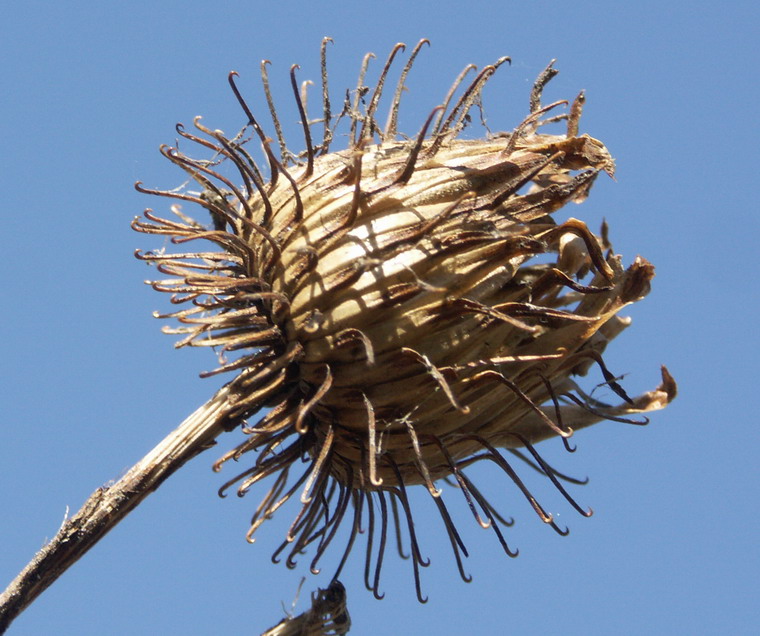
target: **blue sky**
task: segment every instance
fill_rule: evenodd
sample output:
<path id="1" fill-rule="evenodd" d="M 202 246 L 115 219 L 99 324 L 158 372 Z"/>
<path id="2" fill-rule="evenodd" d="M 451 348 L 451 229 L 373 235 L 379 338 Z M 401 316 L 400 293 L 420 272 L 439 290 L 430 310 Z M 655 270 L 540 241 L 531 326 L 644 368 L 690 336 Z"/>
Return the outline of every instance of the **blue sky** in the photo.
<path id="1" fill-rule="evenodd" d="M 629 312 L 635 323 L 609 350 L 608 365 L 625 376 L 631 393 L 655 387 L 660 363 L 666 363 L 680 384 L 679 398 L 644 429 L 608 422 L 577 434 L 578 453 L 567 455 L 550 443 L 542 450 L 564 470 L 592 481 L 572 493 L 596 515 L 581 519 L 558 495 L 536 482 L 543 501 L 572 532 L 563 539 L 544 526 L 506 482 L 504 495 L 517 522 L 507 539 L 522 552 L 517 560 L 504 557 L 491 534 L 477 528 L 462 505 L 455 508 L 471 557 L 465 565 L 474 582 L 460 581 L 440 523 L 420 492 L 419 533 L 432 565 L 421 573 L 429 604 L 416 603 L 409 563 L 388 558 L 382 603 L 363 589 L 358 552 L 341 580 L 348 586 L 354 633 L 677 634 L 751 633 L 758 620 L 758 421 L 754 403 L 758 374 L 757 198 L 758 10 L 755 2 L 704 3 L 502 2 L 430 2 L 129 2 L 26 2 L 6 11 L 0 30 L 4 98 L 0 99 L 4 354 L 0 359 L 3 401 L 0 497 L 0 583 L 3 587 L 57 530 L 68 506 L 73 513 L 96 487 L 118 477 L 216 390 L 215 383 L 196 376 L 215 362 L 210 352 L 176 351 L 150 312 L 166 309 L 167 301 L 140 282 L 151 274 L 131 253 L 155 246 L 128 225 L 147 206 L 166 209 L 131 189 L 135 180 L 170 189 L 182 178 L 157 152 L 158 144 L 174 142 L 174 125 L 200 115 L 213 127 L 234 132 L 244 120 L 227 86 L 227 72 L 237 69 L 244 93 L 260 95 L 258 61 L 267 57 L 276 94 L 289 101 L 288 68 L 299 62 L 299 77 L 318 79 L 319 41 L 329 34 L 333 89 L 353 85 L 362 54 L 373 50 L 381 60 L 395 43 L 430 39 L 409 79 L 401 129 L 413 134 L 465 63 L 486 64 L 508 54 L 514 63 L 497 74 L 485 98 L 490 126 L 510 130 L 526 112 L 530 83 L 552 57 L 561 72 L 547 91 L 556 100 L 587 90 L 582 130 L 604 141 L 618 161 L 617 181 L 601 180 L 584 206 L 559 213 L 581 217 L 593 228 L 606 217 L 615 248 L 628 262 L 641 253 L 658 267 L 652 294 Z M 35 602 L 13 625 L 10 634 L 257 634 L 278 621 L 291 606 L 301 575 L 268 561 L 289 515 L 273 522 L 253 547 L 243 539 L 256 497 L 219 499 L 215 492 L 226 476 L 211 473 L 212 450 L 182 469 Z M 324 578 L 308 576 L 296 612 Z"/>

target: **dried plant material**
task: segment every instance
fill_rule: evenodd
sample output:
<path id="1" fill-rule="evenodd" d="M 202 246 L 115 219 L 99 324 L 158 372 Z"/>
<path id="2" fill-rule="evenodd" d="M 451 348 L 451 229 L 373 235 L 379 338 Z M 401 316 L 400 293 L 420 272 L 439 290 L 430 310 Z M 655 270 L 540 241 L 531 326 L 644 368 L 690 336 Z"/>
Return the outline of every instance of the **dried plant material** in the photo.
<path id="1" fill-rule="evenodd" d="M 665 370 L 660 390 L 630 399 L 600 357 L 608 342 L 628 324 L 617 312 L 647 294 L 654 267 L 639 257 L 626 269 L 620 256 L 603 252 L 602 242 L 580 220 L 553 221 L 551 215 L 568 203 L 584 201 L 599 173 L 614 174 L 614 161 L 601 141 L 577 133 L 584 95 L 577 96 L 566 114 L 554 114 L 566 101 L 542 105 L 543 88 L 556 72 L 551 64 L 539 77 L 530 96 L 530 115 L 511 132 L 473 140 L 460 136 L 486 83 L 508 57 L 482 69 L 467 85 L 460 76 L 442 106 L 435 108 L 414 139 L 398 139 L 396 124 L 405 80 L 424 40 L 414 49 L 394 91 L 385 129 L 376 116 L 391 66 L 403 45 L 394 47 L 374 87 L 364 87 L 368 58 L 363 62 L 357 89 L 339 117 L 349 121 L 349 148 L 331 152 L 335 133 L 325 71 L 323 75 L 322 140 L 315 144 L 293 67 L 290 77 L 307 147 L 299 156 L 285 146 L 265 74 L 264 85 L 280 145 L 279 160 L 230 74 L 230 83 L 268 160 L 266 170 L 253 163 L 244 133 L 232 139 L 195 121 L 199 133 L 177 132 L 235 167 L 237 174 L 227 178 L 214 163 L 191 158 L 178 148 L 163 147 L 163 154 L 196 181 L 202 193 L 139 190 L 198 204 L 210 212 L 215 229 L 175 208 L 178 220 L 160 218 L 150 211 L 133 225 L 140 232 L 170 236 L 174 244 L 188 246 L 201 239 L 218 247 L 211 251 L 138 254 L 168 277 L 151 285 L 170 294 L 178 309 L 162 317 L 175 318 L 181 326 L 165 330 L 181 336 L 178 346 L 212 346 L 221 354 L 222 365 L 207 375 L 232 371 L 226 415 L 232 424 L 250 418 L 265 405 L 273 408 L 258 422 L 244 428 L 249 438 L 217 461 L 216 470 L 253 452 L 251 466 L 221 487 L 222 495 L 235 484 L 241 496 L 267 476 L 277 477 L 253 516 L 248 537 L 291 498 L 302 506 L 274 558 L 290 565 L 313 544 L 312 571 L 347 515 L 352 529 L 338 574 L 365 518 L 369 524 L 365 580 L 377 597 L 388 521 L 408 528 L 415 579 L 422 564 L 406 487 L 424 484 L 435 499 L 458 561 L 465 549 L 443 503 L 438 480 L 452 475 L 478 520 L 485 516 L 505 548 L 494 508 L 465 477 L 465 468 L 479 459 L 497 463 L 518 486 L 544 522 L 564 533 L 531 495 L 499 449 L 523 450 L 583 515 L 590 514 L 575 503 L 534 448 L 535 443 L 607 419 L 646 423 L 630 416 L 664 406 L 674 394 L 674 384 Z M 608 405 L 589 398 L 572 379 L 595 366 L 620 405 Z M 546 134 L 543 125 L 565 120 L 564 134 Z M 380 534 L 380 553 L 373 555 L 373 538 Z"/>
<path id="2" fill-rule="evenodd" d="M 373 86 L 365 85 L 371 54 L 363 59 L 356 90 L 348 93 L 337 117 L 328 91 L 327 37 L 322 44 L 321 117 L 311 121 L 306 108 L 308 82 L 299 86 L 294 65 L 289 76 L 306 146 L 299 154 L 287 147 L 270 89 L 267 62 L 262 63 L 262 80 L 279 150 L 254 115 L 230 73 L 230 86 L 248 120 L 244 131 L 231 137 L 196 120 L 194 133 L 179 125 L 180 144 L 160 151 L 187 175 L 191 186 L 164 192 L 136 184 L 139 191 L 175 200 L 170 219 L 149 209 L 132 224 L 138 232 L 166 237 L 172 249 L 136 253 L 161 273 L 150 285 L 171 295 L 172 310 L 158 316 L 175 321 L 165 331 L 180 336 L 176 346 L 210 346 L 219 354 L 219 367 L 202 375 L 229 374 L 229 382 L 123 479 L 97 493 L 44 550 L 70 564 L 174 470 L 207 447 L 223 432 L 240 427 L 247 437 L 213 465 L 218 472 L 231 460 L 246 462 L 244 470 L 221 486 L 221 495 L 234 487 L 241 496 L 265 481 L 264 496 L 252 517 L 247 538 L 289 502 L 296 506 L 292 524 L 272 558 L 291 567 L 311 548 L 309 568 L 316 573 L 323 555 L 341 535 L 336 581 L 361 533 L 365 533 L 365 585 L 378 599 L 389 526 L 407 539 L 418 599 L 424 603 L 419 570 L 428 564 L 419 547 L 407 488 L 418 484 L 428 489 L 447 532 L 461 577 L 468 580 L 460 558 L 468 553 L 443 501 L 448 477 L 481 527 L 492 530 L 506 554 L 516 556 L 503 535 L 508 522 L 471 480 L 467 469 L 479 460 L 499 465 L 545 524 L 566 535 L 528 489 L 511 463 L 517 458 L 545 475 L 580 514 L 590 516 L 564 488 L 569 479 L 547 464 L 534 445 L 556 436 L 567 446 L 572 432 L 603 420 L 645 425 L 643 413 L 662 408 L 676 396 L 676 385 L 664 367 L 659 388 L 631 399 L 601 357 L 606 348 L 630 323 L 618 312 L 647 295 L 655 268 L 639 256 L 628 266 L 612 251 L 606 223 L 600 239 L 575 217 L 556 222 L 552 215 L 569 203 L 582 203 L 600 174 L 614 175 L 614 161 L 603 143 L 579 131 L 584 96 L 542 105 L 544 87 L 557 72 L 552 63 L 539 75 L 529 97 L 529 115 L 511 131 L 474 139 L 464 137 L 474 106 L 482 112 L 482 90 L 508 57 L 480 69 L 467 66 L 413 138 L 398 135 L 398 116 L 407 79 L 426 39 L 414 48 L 392 90 L 388 78 L 404 45 L 394 47 Z M 17 613 L 54 578 L 44 559 L 23 573 L 5 595 Z M 613 400 L 611 404 L 583 390 L 577 380 L 591 371 Z M 385 127 L 377 119 L 384 92 L 391 95 Z M 347 149 L 332 150 L 333 141 L 348 135 Z M 204 150 L 206 159 L 192 158 L 185 147 Z M 254 161 L 257 147 L 262 148 L 265 166 Z"/>
<path id="3" fill-rule="evenodd" d="M 325 590 L 319 589 L 312 597 L 312 605 L 310 609 L 300 615 L 284 619 L 274 627 L 264 632 L 261 636 L 340 636 L 349 632 L 351 623 L 347 608 L 346 590 L 339 581 L 335 580 Z"/>

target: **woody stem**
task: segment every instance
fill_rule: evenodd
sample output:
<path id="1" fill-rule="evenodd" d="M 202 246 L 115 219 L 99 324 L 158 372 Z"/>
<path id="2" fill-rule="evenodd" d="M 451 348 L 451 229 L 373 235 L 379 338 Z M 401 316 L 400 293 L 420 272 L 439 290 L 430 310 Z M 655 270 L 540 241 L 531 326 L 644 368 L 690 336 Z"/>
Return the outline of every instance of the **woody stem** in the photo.
<path id="1" fill-rule="evenodd" d="M 214 445 L 215 438 L 230 427 L 224 409 L 229 390 L 223 386 L 212 399 L 198 409 L 114 484 L 98 488 L 75 515 L 65 521 L 53 539 L 42 548 L 0 595 L 0 634 L 4 633 L 14 619 L 62 574 L 114 527 L 166 479 L 193 457 Z"/>

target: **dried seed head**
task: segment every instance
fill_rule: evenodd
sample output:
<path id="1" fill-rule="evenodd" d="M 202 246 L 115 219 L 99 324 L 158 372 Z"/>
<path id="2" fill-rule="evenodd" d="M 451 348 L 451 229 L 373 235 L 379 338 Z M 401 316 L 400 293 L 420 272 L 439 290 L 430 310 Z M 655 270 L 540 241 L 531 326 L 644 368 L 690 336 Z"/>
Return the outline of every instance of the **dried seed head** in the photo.
<path id="1" fill-rule="evenodd" d="M 654 267 L 639 257 L 626 269 L 620 258 L 576 218 L 557 224 L 550 215 L 569 202 L 583 202 L 599 173 L 613 174 L 614 162 L 602 142 L 578 133 L 583 93 L 573 101 L 566 114 L 551 115 L 568 102 L 541 105 L 543 87 L 556 72 L 551 63 L 539 77 L 530 96 L 530 115 L 512 131 L 473 141 L 460 137 L 485 84 L 507 57 L 483 69 L 466 85 L 468 66 L 413 140 L 398 140 L 396 124 L 404 82 L 425 39 L 416 46 L 400 75 L 385 129 L 377 123 L 377 109 L 392 62 L 403 46 L 395 46 L 373 89 L 363 86 L 369 56 L 364 58 L 356 91 L 333 122 L 327 80 L 324 39 L 322 50 L 322 119 L 311 123 L 292 67 L 291 81 L 306 140 L 306 150 L 297 156 L 285 146 L 263 63 L 264 86 L 280 148 L 279 159 L 230 75 L 230 84 L 248 119 L 248 127 L 233 139 L 196 121 L 200 137 L 178 126 L 179 135 L 214 152 L 212 160 L 191 159 L 177 148 L 164 147 L 161 152 L 197 182 L 202 192 L 139 190 L 200 205 L 211 213 L 210 226 L 186 216 L 176 204 L 177 221 L 159 218 L 149 210 L 132 225 L 140 232 L 169 235 L 177 246 L 203 239 L 216 247 L 209 251 L 137 253 L 170 278 L 150 283 L 184 308 L 165 315 L 178 321 L 179 346 L 212 346 L 220 352 L 223 364 L 210 374 L 233 372 L 224 413 L 231 427 L 242 422 L 248 439 L 220 459 L 215 467 L 254 451 L 253 466 L 224 485 L 222 492 L 236 483 L 241 495 L 267 476 L 274 481 L 254 515 L 248 537 L 289 499 L 300 497 L 301 507 L 274 559 L 286 552 L 288 566 L 310 544 L 315 544 L 313 570 L 351 506 L 353 519 L 339 572 L 364 521 L 369 526 L 365 582 L 377 597 L 388 521 L 406 526 L 420 601 L 418 566 L 427 564 L 419 553 L 406 486 L 425 484 L 438 507 L 463 577 L 460 553 L 467 553 L 444 505 L 438 480 L 452 476 L 479 524 L 493 530 L 510 556 L 499 525 L 507 524 L 467 476 L 465 468 L 479 460 L 493 461 L 507 473 L 543 520 L 564 533 L 528 491 L 500 449 L 507 449 L 547 476 L 578 511 L 589 516 L 564 490 L 561 476 L 533 449 L 536 442 L 558 435 L 565 441 L 573 431 L 604 419 L 637 423 L 630 415 L 664 407 L 675 395 L 675 383 L 663 367 L 663 384 L 652 392 L 631 400 L 601 359 L 606 345 L 630 323 L 617 312 L 647 294 Z M 607 405 L 585 394 L 574 379 L 594 366 L 622 403 Z M 249 126 L 263 148 L 268 167 L 260 169 L 247 149 Z M 340 121 L 348 123 L 348 149 L 334 152 L 329 149 Z M 545 134 L 542 126 L 564 121 L 565 134 Z M 322 143 L 312 142 L 313 123 L 323 123 Z M 272 408 L 253 426 L 243 422 L 265 407 Z M 234 166 L 236 176 L 226 177 L 220 165 Z"/>
<path id="2" fill-rule="evenodd" d="M 351 622 L 347 607 L 346 591 L 343 585 L 335 579 L 325 590 L 319 589 L 312 597 L 312 604 L 309 610 L 297 616 L 290 616 L 280 621 L 277 625 L 263 633 L 262 636 L 340 636 L 349 632 L 351 627 Z"/>

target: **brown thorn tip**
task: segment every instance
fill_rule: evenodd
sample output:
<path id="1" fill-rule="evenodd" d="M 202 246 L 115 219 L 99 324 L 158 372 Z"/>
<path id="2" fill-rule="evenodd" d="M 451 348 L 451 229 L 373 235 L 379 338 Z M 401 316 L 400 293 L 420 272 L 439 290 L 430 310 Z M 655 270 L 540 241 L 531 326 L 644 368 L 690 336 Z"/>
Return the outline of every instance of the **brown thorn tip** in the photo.
<path id="1" fill-rule="evenodd" d="M 662 382 L 658 389 L 666 393 L 669 402 L 675 399 L 677 395 L 677 383 L 665 365 L 661 365 L 661 370 Z"/>

